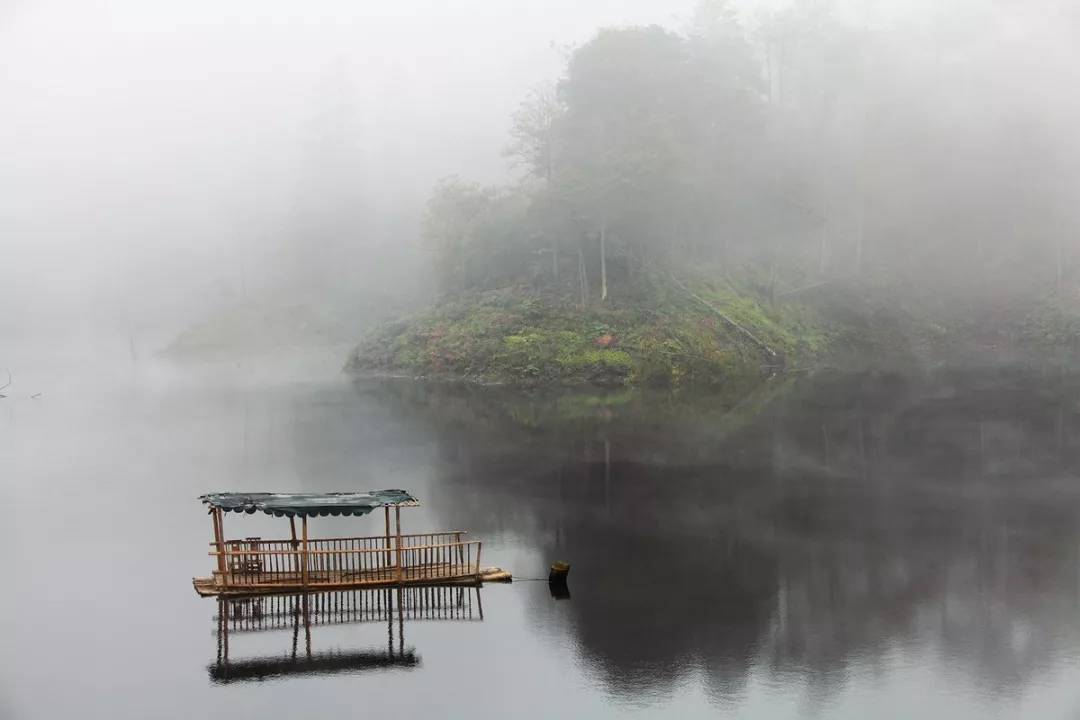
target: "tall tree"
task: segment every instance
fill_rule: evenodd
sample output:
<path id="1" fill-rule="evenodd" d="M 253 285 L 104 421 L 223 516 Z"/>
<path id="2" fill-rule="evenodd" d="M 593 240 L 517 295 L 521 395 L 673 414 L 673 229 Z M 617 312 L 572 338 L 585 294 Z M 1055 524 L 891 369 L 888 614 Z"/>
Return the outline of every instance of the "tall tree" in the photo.
<path id="1" fill-rule="evenodd" d="M 511 137 L 512 141 L 506 153 L 514 158 L 527 169 L 528 173 L 537 178 L 550 182 L 552 178 L 554 162 L 555 123 L 562 114 L 564 109 L 553 86 L 546 85 L 534 89 L 522 103 L 512 117 Z"/>

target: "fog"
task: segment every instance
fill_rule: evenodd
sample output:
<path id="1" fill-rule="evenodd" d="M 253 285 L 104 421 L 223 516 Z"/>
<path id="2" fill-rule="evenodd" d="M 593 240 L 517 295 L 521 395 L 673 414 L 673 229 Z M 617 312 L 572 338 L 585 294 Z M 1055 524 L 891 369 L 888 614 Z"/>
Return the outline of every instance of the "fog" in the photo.
<path id="1" fill-rule="evenodd" d="M 272 716 L 353 711 L 360 702 L 388 717 L 1080 717 L 1080 3 L 1075 0 L 0 0 L 0 482 L 10 521 L 0 524 L 12 591 L 0 594 L 0 718 Z M 407 533 L 459 528 L 483 544 L 483 563 L 512 572 L 513 582 L 476 590 L 476 618 L 446 624 L 403 617 L 401 584 L 423 581 L 482 583 L 479 545 L 474 569 L 461 572 L 461 543 L 403 546 L 399 511 L 393 577 L 388 508 L 367 517 L 312 518 L 314 539 L 350 529 L 346 550 L 302 552 L 282 518 L 230 514 L 225 532 L 196 499 L 204 492 L 339 492 L 400 486 L 421 499 Z M 249 635 L 255 668 L 272 666 L 283 673 L 254 688 L 228 679 L 230 617 L 233 661 L 243 669 L 245 633 L 275 614 L 247 592 L 298 591 L 287 633 Z M 379 622 L 323 623 L 317 590 L 380 607 Z M 457 571 L 442 561 L 403 568 L 403 554 L 457 547 Z M 378 575 L 350 564 L 327 572 L 331 557 L 383 557 Z M 573 565 L 568 587 L 544 581 L 552 561 Z M 409 639 L 408 667 L 392 667 L 378 659 Z M 397 631 L 388 582 L 397 584 Z"/>
<path id="2" fill-rule="evenodd" d="M 0 259 L 0 348 L 115 336 L 147 350 L 164 346 L 183 329 L 236 304 L 327 306 L 355 316 L 355 335 L 372 319 L 404 312 L 433 297 L 432 254 L 420 237 L 424 205 L 440 178 L 457 175 L 484 185 L 515 183 L 526 171 L 506 157 L 515 111 L 530 92 L 565 77 L 568 58 L 602 28 L 657 25 L 680 34 L 693 24 L 695 2 L 312 2 L 16 2 L 0 8 Z M 808 266 L 841 273 L 868 262 L 887 280 L 938 275 L 936 288 L 952 288 L 978 275 L 983 287 L 1006 285 L 1004 270 L 1025 272 L 1025 288 L 1068 278 L 1077 228 L 1078 12 L 1069 2 L 927 2 L 837 2 L 742 2 L 729 6 L 765 72 L 756 91 L 780 112 L 770 121 L 770 149 L 739 170 L 751 192 L 728 192 L 725 248 L 751 236 L 754 248 L 799 246 Z M 794 194 L 811 219 L 796 220 L 770 197 Z M 847 35 L 812 36 L 826 16 Z M 713 178 L 718 195 L 729 178 Z M 628 254 L 637 241 L 626 231 Z"/>
<path id="3" fill-rule="evenodd" d="M 0 14 L 0 231 L 4 276 L 0 289 L 0 326 L 6 343 L 27 335 L 52 338 L 73 333 L 177 331 L 221 303 L 266 291 L 308 291 L 332 270 L 335 283 L 422 293 L 424 264 L 416 239 L 419 214 L 435 180 L 463 169 L 488 182 L 504 177 L 508 169 L 503 154 L 510 114 L 527 88 L 558 73 L 564 45 L 581 42 L 601 24 L 671 22 L 678 5 L 637 2 L 546 3 L 529 8 L 498 2 L 307 3 L 135 2 L 45 2 L 15 2 Z"/>

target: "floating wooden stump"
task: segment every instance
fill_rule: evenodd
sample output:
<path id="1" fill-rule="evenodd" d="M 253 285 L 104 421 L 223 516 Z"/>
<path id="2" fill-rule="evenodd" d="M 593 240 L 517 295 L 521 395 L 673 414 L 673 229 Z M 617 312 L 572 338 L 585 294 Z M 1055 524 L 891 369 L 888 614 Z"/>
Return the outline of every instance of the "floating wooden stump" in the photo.
<path id="1" fill-rule="evenodd" d="M 558 584 L 565 585 L 570 568 L 570 564 L 564 562 L 558 561 L 553 563 L 550 567 L 548 580 L 550 584 Z"/>

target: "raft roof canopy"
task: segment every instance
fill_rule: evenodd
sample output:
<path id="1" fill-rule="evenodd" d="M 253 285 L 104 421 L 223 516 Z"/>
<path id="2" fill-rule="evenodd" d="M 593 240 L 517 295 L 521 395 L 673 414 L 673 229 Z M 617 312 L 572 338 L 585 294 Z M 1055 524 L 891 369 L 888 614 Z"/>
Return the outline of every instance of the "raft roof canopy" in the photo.
<path id="1" fill-rule="evenodd" d="M 211 493 L 202 495 L 198 498 L 212 509 L 220 509 L 226 512 L 244 512 L 250 514 L 260 511 L 277 517 L 348 516 L 363 516 L 380 507 L 418 506 L 418 500 L 407 491 L 398 489 L 385 489 L 361 492 L 307 493 Z"/>

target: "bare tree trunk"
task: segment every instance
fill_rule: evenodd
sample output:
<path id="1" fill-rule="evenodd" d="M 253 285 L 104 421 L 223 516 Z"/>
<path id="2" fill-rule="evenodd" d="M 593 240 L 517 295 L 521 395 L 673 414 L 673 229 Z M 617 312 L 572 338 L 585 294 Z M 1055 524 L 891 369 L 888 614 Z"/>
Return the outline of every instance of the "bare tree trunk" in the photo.
<path id="1" fill-rule="evenodd" d="M 827 226 L 823 223 L 821 228 L 820 237 L 818 259 L 818 270 L 819 276 L 824 276 L 826 268 L 827 238 Z"/>
<path id="2" fill-rule="evenodd" d="M 859 167 L 858 171 L 859 197 L 857 209 L 856 243 L 855 254 L 855 271 L 857 276 L 862 276 L 866 219 L 868 200 L 867 175 L 866 169 L 867 161 L 867 148 L 866 133 L 867 113 L 864 108 L 863 117 L 863 125 L 861 129 Z"/>
<path id="3" fill-rule="evenodd" d="M 1063 277 L 1064 261 L 1064 249 L 1063 236 L 1059 233 L 1056 249 L 1056 265 L 1055 290 L 1058 295 L 1061 295 Z"/>
<path id="4" fill-rule="evenodd" d="M 558 249 L 559 248 L 553 246 L 552 253 L 552 261 L 553 279 L 557 284 L 559 277 Z"/>
<path id="5" fill-rule="evenodd" d="M 818 270 L 819 276 L 825 276 L 828 250 L 828 235 L 830 227 L 829 220 L 829 206 L 827 188 L 829 179 L 826 167 L 827 153 L 826 133 L 825 128 L 826 123 L 825 110 L 823 109 L 818 131 L 818 143 L 820 151 L 817 161 L 819 202 L 820 202 L 820 231 L 818 261 Z"/>
<path id="6" fill-rule="evenodd" d="M 544 133 L 544 169 L 545 179 L 549 186 L 550 186 L 552 175 L 552 154 L 551 150 L 552 142 L 551 132 L 550 129 Z"/>
<path id="7" fill-rule="evenodd" d="M 862 190 L 863 197 L 860 203 L 858 214 L 858 222 L 856 234 L 855 263 L 855 272 L 857 276 L 862 276 L 863 260 L 864 232 L 865 232 L 865 187 Z"/>
<path id="8" fill-rule="evenodd" d="M 578 249 L 579 267 L 579 277 L 581 297 L 581 305 L 583 309 L 587 306 L 588 298 L 588 286 L 587 271 L 583 251 L 580 246 Z"/>
<path id="9" fill-rule="evenodd" d="M 601 301 L 606 300 L 607 294 L 606 254 L 606 222 L 601 225 L 600 234 L 600 249 L 601 271 Z"/>
<path id="10" fill-rule="evenodd" d="M 774 102 L 774 93 L 773 89 L 774 83 L 773 74 L 772 45 L 771 41 L 766 41 L 766 47 L 765 58 L 766 70 L 768 102 L 771 106 Z"/>
<path id="11" fill-rule="evenodd" d="M 859 173 L 859 198 L 857 212 L 855 259 L 855 272 L 857 276 L 862 276 L 865 232 L 868 196 L 868 191 L 866 186 L 867 174 L 865 169 L 866 161 L 865 157 L 866 149 L 865 139 L 862 144 Z"/>
<path id="12" fill-rule="evenodd" d="M 856 235 L 856 246 L 855 269 L 857 275 L 862 276 L 866 218 L 869 193 L 868 188 L 868 176 L 867 167 L 868 161 L 869 109 L 866 97 L 868 79 L 865 65 L 862 70 L 862 88 L 863 96 L 861 110 L 861 123 L 859 129 L 859 149 L 857 174 L 859 187 L 859 198 Z"/>

